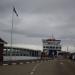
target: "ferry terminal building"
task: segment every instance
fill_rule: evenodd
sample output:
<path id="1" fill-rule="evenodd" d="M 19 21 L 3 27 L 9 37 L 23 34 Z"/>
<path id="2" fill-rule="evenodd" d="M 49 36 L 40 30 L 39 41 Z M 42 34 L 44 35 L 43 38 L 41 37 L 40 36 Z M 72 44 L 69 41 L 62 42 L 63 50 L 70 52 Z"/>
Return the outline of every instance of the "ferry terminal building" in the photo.
<path id="1" fill-rule="evenodd" d="M 25 46 L 22 47 L 19 45 L 20 46 L 16 45 L 12 45 L 12 49 L 11 50 L 11 45 L 10 44 L 6 44 L 8 43 L 6 42 L 1 38 L 0 39 L 0 64 L 3 64 L 4 61 L 15 61 L 28 60 L 35 60 L 40 59 L 41 54 L 41 50 L 40 50 L 29 48 L 23 47 Z"/>
<path id="2" fill-rule="evenodd" d="M 58 54 L 61 50 L 61 43 L 60 45 L 61 41 L 62 40 L 57 40 L 54 38 L 50 38 L 48 39 L 44 39 L 42 40 L 43 44 L 43 52 L 47 54 L 48 56 L 49 57 L 58 56 Z"/>

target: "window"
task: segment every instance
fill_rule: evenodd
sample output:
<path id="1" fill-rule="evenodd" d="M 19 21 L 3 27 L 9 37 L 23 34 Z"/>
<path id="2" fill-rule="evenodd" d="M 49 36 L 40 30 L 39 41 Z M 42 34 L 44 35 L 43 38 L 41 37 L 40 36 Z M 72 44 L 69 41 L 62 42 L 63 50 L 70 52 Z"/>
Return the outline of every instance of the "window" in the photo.
<path id="1" fill-rule="evenodd" d="M 45 46 L 42 47 L 45 48 Z"/>
<path id="2" fill-rule="evenodd" d="M 46 46 L 46 48 L 49 48 L 49 46 Z"/>

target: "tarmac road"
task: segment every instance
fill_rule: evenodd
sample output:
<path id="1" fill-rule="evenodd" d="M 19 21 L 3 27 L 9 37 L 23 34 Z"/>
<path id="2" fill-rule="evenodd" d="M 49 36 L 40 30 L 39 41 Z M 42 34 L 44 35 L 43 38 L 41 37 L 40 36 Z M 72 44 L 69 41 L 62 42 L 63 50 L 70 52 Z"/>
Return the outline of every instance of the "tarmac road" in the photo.
<path id="1" fill-rule="evenodd" d="M 38 67 L 34 73 L 34 75 L 75 75 L 75 63 L 72 62 L 68 60 L 53 60 L 49 62 L 44 62 Z"/>
<path id="2" fill-rule="evenodd" d="M 0 66 L 0 75 L 75 75 L 75 62 L 73 62 L 69 60 L 59 60 L 55 59 L 55 60 L 46 61 L 36 62 L 24 64 L 21 64 L 15 65 L 16 64 L 12 65 Z"/>

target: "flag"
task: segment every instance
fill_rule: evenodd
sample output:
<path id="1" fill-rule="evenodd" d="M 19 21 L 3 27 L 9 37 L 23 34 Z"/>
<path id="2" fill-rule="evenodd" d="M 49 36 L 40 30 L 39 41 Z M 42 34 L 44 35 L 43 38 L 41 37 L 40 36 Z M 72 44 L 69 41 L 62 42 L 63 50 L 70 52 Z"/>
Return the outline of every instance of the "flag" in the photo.
<path id="1" fill-rule="evenodd" d="M 13 7 L 13 11 L 16 15 L 17 17 L 18 15 L 18 14 L 15 8 L 16 7 Z"/>

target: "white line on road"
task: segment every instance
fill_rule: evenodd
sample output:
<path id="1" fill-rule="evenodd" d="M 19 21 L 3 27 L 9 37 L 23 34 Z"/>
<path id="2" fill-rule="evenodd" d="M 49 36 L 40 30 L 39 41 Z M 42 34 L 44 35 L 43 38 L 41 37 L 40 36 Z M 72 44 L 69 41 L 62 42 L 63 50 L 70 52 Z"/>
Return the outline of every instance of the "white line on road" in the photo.
<path id="1" fill-rule="evenodd" d="M 35 66 L 34 67 L 32 70 L 33 71 L 35 71 L 39 64 L 38 64 Z"/>
<path id="2" fill-rule="evenodd" d="M 60 62 L 61 66 L 63 63 L 64 62 Z"/>
<path id="3" fill-rule="evenodd" d="M 34 61 L 31 63 L 36 63 Z"/>
<path id="4" fill-rule="evenodd" d="M 12 63 L 12 65 L 16 65 L 18 63 Z"/>
<path id="5" fill-rule="evenodd" d="M 35 72 L 31 72 L 30 75 L 33 75 L 34 73 Z"/>
<path id="6" fill-rule="evenodd" d="M 31 62 L 26 62 L 27 64 Z"/>
<path id="7" fill-rule="evenodd" d="M 39 63 L 35 65 L 30 73 L 30 75 L 33 75 L 37 68 L 40 64 L 41 63 Z"/>
<path id="8" fill-rule="evenodd" d="M 3 64 L 3 66 L 9 65 L 7 64 Z"/>
<path id="9" fill-rule="evenodd" d="M 50 62 L 50 60 L 47 61 Z"/>
<path id="10" fill-rule="evenodd" d="M 22 62 L 19 64 L 24 64 Z"/>

